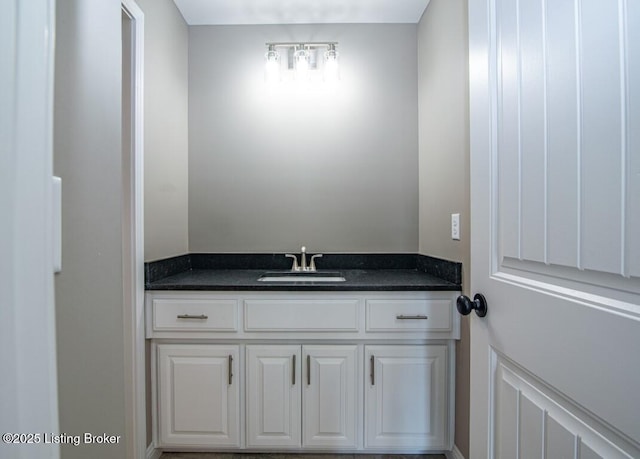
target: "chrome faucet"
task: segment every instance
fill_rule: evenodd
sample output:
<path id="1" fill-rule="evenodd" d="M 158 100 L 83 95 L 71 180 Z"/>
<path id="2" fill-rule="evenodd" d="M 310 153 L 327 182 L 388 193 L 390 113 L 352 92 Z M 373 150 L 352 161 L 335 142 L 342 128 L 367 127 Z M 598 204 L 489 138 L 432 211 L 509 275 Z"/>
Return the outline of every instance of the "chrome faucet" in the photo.
<path id="1" fill-rule="evenodd" d="M 293 254 L 285 254 L 285 257 L 293 259 L 293 264 L 291 270 L 293 272 L 305 271 L 306 272 L 315 272 L 316 270 L 315 259 L 324 256 L 321 254 L 316 254 L 311 257 L 310 263 L 311 264 L 307 265 L 306 251 L 306 247 L 302 245 L 301 250 L 301 261 L 299 266 L 297 256 Z"/>

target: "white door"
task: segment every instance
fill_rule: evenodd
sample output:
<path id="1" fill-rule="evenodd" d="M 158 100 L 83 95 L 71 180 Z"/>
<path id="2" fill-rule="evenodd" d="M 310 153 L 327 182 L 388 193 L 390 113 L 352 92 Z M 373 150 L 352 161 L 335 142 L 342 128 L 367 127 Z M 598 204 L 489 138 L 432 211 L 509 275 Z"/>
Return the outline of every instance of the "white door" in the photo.
<path id="1" fill-rule="evenodd" d="M 303 360 L 305 364 L 306 373 L 303 385 L 303 447 L 352 449 L 357 447 L 358 417 L 358 407 L 357 398 L 359 381 L 357 369 L 358 359 L 358 347 L 354 345 L 319 345 L 315 346 L 305 345 L 303 349 Z"/>
<path id="2" fill-rule="evenodd" d="M 472 291 L 485 294 L 489 314 L 483 319 L 471 314 L 471 459 L 498 458 L 640 458 L 640 85 L 640 2 L 633 0 L 469 0 L 469 20 L 472 258 Z"/>
<path id="3" fill-rule="evenodd" d="M 440 450 L 449 449 L 447 429 L 447 352 L 447 345 L 373 345 L 365 347 L 365 364 L 368 371 L 365 383 L 365 448 L 424 450 Z"/>
<path id="4" fill-rule="evenodd" d="M 301 345 L 250 345 L 246 347 L 247 365 L 247 447 L 299 448 L 301 444 L 301 359 Z"/>
<path id="5" fill-rule="evenodd" d="M 160 446 L 215 446 L 240 447 L 240 401 L 239 347 L 235 345 L 176 345 L 158 345 L 159 416 Z"/>

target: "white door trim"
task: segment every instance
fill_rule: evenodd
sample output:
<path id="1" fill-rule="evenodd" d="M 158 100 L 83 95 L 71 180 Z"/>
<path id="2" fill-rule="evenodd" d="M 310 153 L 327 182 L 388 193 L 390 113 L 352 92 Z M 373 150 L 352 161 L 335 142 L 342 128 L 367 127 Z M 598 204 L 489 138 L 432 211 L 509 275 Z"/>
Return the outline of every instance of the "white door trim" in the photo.
<path id="1" fill-rule="evenodd" d="M 43 432 L 54 433 L 59 432 L 55 323 L 55 305 L 53 264 L 53 148 L 52 144 L 55 16 L 55 0 L 39 0 L 27 2 L 11 0 L 3 2 L 0 20 L 0 98 L 0 357 L 3 373 L 0 381 L 0 433 L 32 433 L 39 436 L 39 444 L 0 445 L 0 451 L 22 459 L 45 457 L 58 459 L 60 445 L 44 444 Z"/>
<path id="2" fill-rule="evenodd" d="M 490 208 L 488 195 L 474 193 L 478 189 L 482 189 L 479 182 L 492 180 L 491 172 L 494 168 L 484 161 L 484 156 L 476 151 L 493 150 L 495 135 L 491 114 L 495 107 L 495 101 L 491 92 L 491 79 L 496 77 L 490 74 L 491 62 L 490 47 L 492 40 L 489 21 L 492 2 L 488 0 L 470 0 L 468 7 L 469 72 L 469 114 L 470 168 L 473 172 L 470 177 L 470 201 L 471 221 L 475 221 L 478 215 L 490 215 L 494 218 L 495 209 Z M 494 406 L 492 399 L 486 408 L 478 409 L 471 403 L 470 410 L 470 446 L 469 459 L 492 458 L 494 454 L 492 439 L 488 427 L 492 421 L 493 414 L 486 409 Z M 472 348 L 470 363 L 470 400 L 491 397 L 489 391 L 489 352 Z M 480 264 L 479 260 L 489 260 L 489 253 L 487 228 L 483 225 L 474 225 L 470 235 L 471 255 L 471 272 L 483 272 L 486 268 Z M 472 317 L 470 324 L 470 334 L 479 333 L 487 326 L 486 321 Z M 471 277 L 471 291 L 476 292 L 483 291 L 476 275 Z M 478 455 L 474 456 L 473 451 L 482 452 Z"/>
<path id="3" fill-rule="evenodd" d="M 146 407 L 144 317 L 144 296 L 143 169 L 143 151 L 144 129 L 143 111 L 144 65 L 144 14 L 133 0 L 121 0 L 122 10 L 132 21 L 132 75 L 131 120 L 131 156 L 127 162 L 123 162 L 123 167 L 129 169 L 123 173 L 125 196 L 123 207 L 123 273 L 124 296 L 123 309 L 124 326 L 126 429 L 128 433 L 126 447 L 127 457 L 136 458 L 143 458 L 147 456 L 146 433 Z"/>

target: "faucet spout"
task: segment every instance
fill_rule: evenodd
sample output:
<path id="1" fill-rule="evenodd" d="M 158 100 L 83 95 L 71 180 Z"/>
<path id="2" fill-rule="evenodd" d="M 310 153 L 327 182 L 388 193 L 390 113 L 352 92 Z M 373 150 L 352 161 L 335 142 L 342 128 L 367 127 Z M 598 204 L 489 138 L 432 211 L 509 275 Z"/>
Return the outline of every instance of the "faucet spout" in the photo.
<path id="1" fill-rule="evenodd" d="M 306 254 L 306 248 L 307 247 L 303 246 L 301 248 L 301 270 L 306 271 L 310 270 L 309 269 L 307 265 Z"/>

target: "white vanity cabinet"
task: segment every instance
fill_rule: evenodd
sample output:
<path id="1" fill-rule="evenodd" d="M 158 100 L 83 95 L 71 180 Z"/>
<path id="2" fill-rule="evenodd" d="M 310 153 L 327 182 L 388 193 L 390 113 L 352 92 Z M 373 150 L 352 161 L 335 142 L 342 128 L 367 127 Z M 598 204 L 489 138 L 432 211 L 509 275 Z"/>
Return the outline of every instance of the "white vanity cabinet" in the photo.
<path id="1" fill-rule="evenodd" d="M 159 344 L 157 348 L 158 376 L 157 380 L 159 433 L 158 440 L 160 446 L 168 445 L 236 447 L 240 447 L 239 345 L 231 345 Z"/>
<path id="2" fill-rule="evenodd" d="M 246 379 L 247 447 L 252 448 L 298 448 L 301 444 L 301 424 L 300 371 L 301 349 L 299 345 L 247 345 L 246 350 Z"/>
<path id="3" fill-rule="evenodd" d="M 358 445 L 358 430 L 359 422 L 357 396 L 361 383 L 358 373 L 358 345 L 303 345 L 303 364 L 306 374 L 302 383 L 303 403 L 303 446 L 316 449 L 355 449 Z"/>
<path id="4" fill-rule="evenodd" d="M 246 346 L 247 410 L 247 448 L 272 448 L 281 449 L 307 447 L 318 449 L 353 449 L 357 447 L 357 433 L 358 425 L 357 406 L 358 380 L 357 373 L 358 345 L 276 345 L 261 344 Z"/>
<path id="5" fill-rule="evenodd" d="M 440 452 L 451 450 L 453 443 L 455 340 L 459 338 L 459 318 L 455 308 L 456 291 L 415 292 L 280 292 L 276 291 L 230 292 L 149 291 L 146 297 L 146 326 L 152 352 L 153 434 L 154 446 L 164 450 L 258 451 L 265 450 L 394 453 Z"/>
<path id="6" fill-rule="evenodd" d="M 373 345 L 365 347 L 365 360 L 368 364 L 369 373 L 365 393 L 365 448 L 401 449 L 447 449 L 446 426 L 442 421 L 446 418 L 446 385 L 447 347 L 443 345 Z"/>

